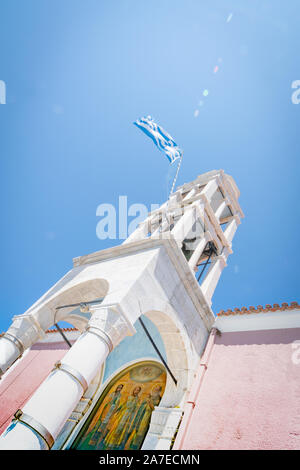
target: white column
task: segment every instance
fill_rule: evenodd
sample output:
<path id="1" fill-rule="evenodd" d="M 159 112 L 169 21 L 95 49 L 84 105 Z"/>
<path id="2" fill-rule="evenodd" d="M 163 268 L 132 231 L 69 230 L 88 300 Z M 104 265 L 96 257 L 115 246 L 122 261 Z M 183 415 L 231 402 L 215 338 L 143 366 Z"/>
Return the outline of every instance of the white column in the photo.
<path id="1" fill-rule="evenodd" d="M 196 206 L 192 205 L 192 206 L 185 207 L 185 209 L 182 216 L 178 221 L 172 231 L 172 234 L 174 238 L 177 242 L 180 248 L 181 248 L 182 244 L 183 241 L 188 234 L 192 228 L 194 223 L 196 222 L 197 214 L 197 210 Z"/>
<path id="2" fill-rule="evenodd" d="M 228 224 L 224 232 L 224 235 L 229 243 L 231 243 L 236 231 L 239 224 L 240 224 L 240 220 L 238 216 L 236 214 L 231 221 Z"/>
<path id="3" fill-rule="evenodd" d="M 207 199 L 209 203 L 214 194 L 218 189 L 218 182 L 216 178 L 215 178 L 210 181 L 209 181 L 201 192 L 200 194 L 205 196 Z"/>
<path id="4" fill-rule="evenodd" d="M 0 338 L 0 359 L 1 363 L 0 372 L 0 377 L 4 374 L 7 369 L 21 356 L 22 352 L 15 342 L 14 342 L 4 336 Z"/>
<path id="5" fill-rule="evenodd" d="M 204 225 L 207 231 L 209 231 L 214 242 L 218 250 L 220 253 L 223 247 L 222 243 L 216 231 L 216 229 L 215 225 L 212 224 L 211 221 L 206 212 L 204 214 Z"/>
<path id="6" fill-rule="evenodd" d="M 142 222 L 131 234 L 123 243 L 124 244 L 130 243 L 136 241 L 147 238 L 147 236 L 149 232 L 149 219 L 146 219 L 146 221 Z"/>
<path id="7" fill-rule="evenodd" d="M 216 209 L 215 215 L 218 221 L 219 221 L 222 214 L 224 210 L 227 206 L 228 205 L 226 200 L 224 200 L 220 205 L 217 210 Z"/>
<path id="8" fill-rule="evenodd" d="M 194 252 L 189 261 L 189 266 L 190 264 L 191 269 L 194 269 L 196 267 L 197 263 L 201 256 L 206 245 L 212 238 L 210 232 L 205 232 L 203 237 L 199 242 Z"/>
<path id="9" fill-rule="evenodd" d="M 13 322 L 6 333 L 0 338 L 0 376 L 5 373 L 14 362 L 20 357 L 21 357 L 24 351 L 31 346 L 45 334 L 37 321 L 30 315 L 20 315 L 13 318 Z"/>
<path id="10" fill-rule="evenodd" d="M 22 412 L 32 419 L 32 427 L 37 430 L 44 429 L 55 439 L 86 389 L 112 349 L 127 335 L 133 332 L 128 322 L 120 313 L 117 306 L 104 307 L 99 305 L 93 308 L 94 312 L 88 325 L 87 331 L 82 334 L 63 358 L 59 367 L 53 370 L 22 409 Z M 37 434 L 32 428 L 28 428 L 22 421 L 17 421 L 15 425 L 9 427 L 0 438 L 0 449 L 43 449 L 48 447 L 44 441 L 37 438 Z"/>
<path id="11" fill-rule="evenodd" d="M 182 196 L 180 192 L 178 191 L 177 191 L 171 195 L 170 196 L 168 201 L 167 202 L 167 208 L 170 209 L 180 206 L 182 202 Z"/>
<path id="12" fill-rule="evenodd" d="M 149 231 L 150 233 L 151 227 L 151 223 L 155 218 L 159 218 L 160 216 L 163 212 L 155 212 L 154 214 L 150 214 L 145 220 L 145 221 L 141 222 L 139 225 L 123 243 L 124 244 L 125 244 L 140 240 L 147 238 Z"/>
<path id="13" fill-rule="evenodd" d="M 185 202 L 193 197 L 197 194 L 198 189 L 199 188 L 195 187 L 191 189 L 188 193 L 183 199 L 184 202 L 185 200 Z"/>
<path id="14" fill-rule="evenodd" d="M 171 220 L 169 221 L 167 218 L 167 217 L 171 217 L 170 214 L 166 214 L 157 229 L 152 233 L 151 238 L 161 238 L 161 234 L 169 229 Z"/>
<path id="15" fill-rule="evenodd" d="M 226 265 L 227 254 L 222 254 L 216 258 L 212 266 L 201 285 L 201 289 L 208 303 L 211 304 L 211 299 L 220 277 L 223 270 Z"/>

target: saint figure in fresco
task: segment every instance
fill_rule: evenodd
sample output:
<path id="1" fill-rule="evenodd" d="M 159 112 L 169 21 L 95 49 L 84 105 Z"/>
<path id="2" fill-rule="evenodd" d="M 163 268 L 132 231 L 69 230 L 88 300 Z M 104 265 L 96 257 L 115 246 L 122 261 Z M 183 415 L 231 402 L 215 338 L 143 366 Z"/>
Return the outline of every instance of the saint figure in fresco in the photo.
<path id="1" fill-rule="evenodd" d="M 126 448 L 133 450 L 137 450 L 141 447 L 144 437 L 149 425 L 152 412 L 156 406 L 160 403 L 161 397 L 162 386 L 158 384 L 153 387 L 151 393 L 147 397 L 140 405 L 135 417 L 132 423 L 129 433 L 129 437 L 128 442 Z"/>
<path id="2" fill-rule="evenodd" d="M 109 395 L 107 402 L 103 408 L 103 409 L 95 427 L 88 433 L 82 444 L 78 447 L 83 449 L 87 447 L 92 447 L 96 449 L 101 448 L 101 442 L 106 435 L 109 431 L 111 419 L 114 414 L 117 410 L 120 403 L 121 397 L 121 392 L 123 388 L 123 384 L 119 384 L 116 388 L 114 392 Z"/>
<path id="3" fill-rule="evenodd" d="M 119 450 L 124 449 L 129 436 L 130 429 L 140 403 L 139 395 L 141 391 L 141 386 L 136 386 L 133 390 L 127 401 L 122 404 L 116 412 L 113 417 L 113 421 L 111 425 L 110 430 L 106 436 L 103 441 L 103 449 L 110 449 Z"/>

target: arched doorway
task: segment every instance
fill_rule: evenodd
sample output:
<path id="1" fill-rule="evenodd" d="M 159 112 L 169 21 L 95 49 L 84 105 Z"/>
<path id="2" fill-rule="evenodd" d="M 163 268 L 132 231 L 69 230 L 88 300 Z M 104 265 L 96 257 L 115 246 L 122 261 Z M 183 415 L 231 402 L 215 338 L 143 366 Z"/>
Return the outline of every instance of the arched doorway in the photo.
<path id="1" fill-rule="evenodd" d="M 85 450 L 133 450 L 140 449 L 149 427 L 151 415 L 154 407 L 158 406 L 164 392 L 166 383 L 166 373 L 164 367 L 156 361 L 143 361 L 127 367 L 111 380 L 102 393 L 91 414 L 73 445 L 72 449 Z"/>

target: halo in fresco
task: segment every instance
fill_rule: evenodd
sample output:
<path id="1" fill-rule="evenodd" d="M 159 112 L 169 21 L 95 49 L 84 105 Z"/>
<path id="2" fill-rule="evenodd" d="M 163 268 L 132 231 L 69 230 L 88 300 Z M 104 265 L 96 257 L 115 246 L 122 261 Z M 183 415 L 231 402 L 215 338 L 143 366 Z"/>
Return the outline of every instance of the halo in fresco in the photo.
<path id="1" fill-rule="evenodd" d="M 133 380 L 137 382 L 141 382 L 142 383 L 152 381 L 154 380 L 161 375 L 163 371 L 161 367 L 154 365 L 141 365 L 141 366 L 133 368 L 130 372 L 130 378 Z"/>

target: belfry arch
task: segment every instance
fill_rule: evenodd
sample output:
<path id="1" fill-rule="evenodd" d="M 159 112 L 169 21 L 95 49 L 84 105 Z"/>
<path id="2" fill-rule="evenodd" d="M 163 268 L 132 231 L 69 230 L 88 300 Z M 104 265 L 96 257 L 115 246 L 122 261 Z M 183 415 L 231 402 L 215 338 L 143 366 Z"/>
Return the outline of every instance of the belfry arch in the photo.
<path id="1" fill-rule="evenodd" d="M 167 363 L 177 381 L 176 387 L 174 382 L 168 373 L 167 376 L 166 390 L 160 406 L 172 407 L 180 405 L 188 388 L 193 372 L 193 353 L 191 344 L 188 338 L 187 332 L 184 326 L 181 322 L 178 314 L 170 303 L 158 297 L 142 297 L 140 300 L 141 313 L 150 319 L 157 328 L 162 338 L 165 348 L 167 359 Z"/>
<path id="2" fill-rule="evenodd" d="M 79 331 L 83 331 L 87 324 L 90 316 L 86 302 L 97 301 L 103 301 L 109 290 L 109 283 L 104 279 L 94 279 L 82 282 L 61 292 L 50 301 L 51 307 L 50 307 L 54 312 L 53 325 L 60 321 L 65 321 L 74 325 Z M 80 304 L 86 307 L 86 313 L 80 309 L 80 305 L 74 306 L 74 304 Z M 68 305 L 72 305 L 69 308 Z"/>
<path id="3" fill-rule="evenodd" d="M 2 362 L 0 366 L 0 376 L 29 348 L 39 340 L 43 338 L 47 329 L 51 328 L 56 323 L 63 320 L 74 325 L 79 331 L 83 331 L 88 321 L 88 317 L 80 313 L 80 311 L 74 312 L 74 307 L 69 307 L 57 310 L 60 306 L 86 302 L 97 299 L 104 298 L 107 294 L 109 287 L 108 282 L 104 279 L 92 279 L 87 281 L 83 281 L 71 286 L 67 275 L 51 289 L 29 309 L 24 314 L 14 316 L 12 324 L 8 330 L 1 339 L 0 344 L 0 350 Z"/>

